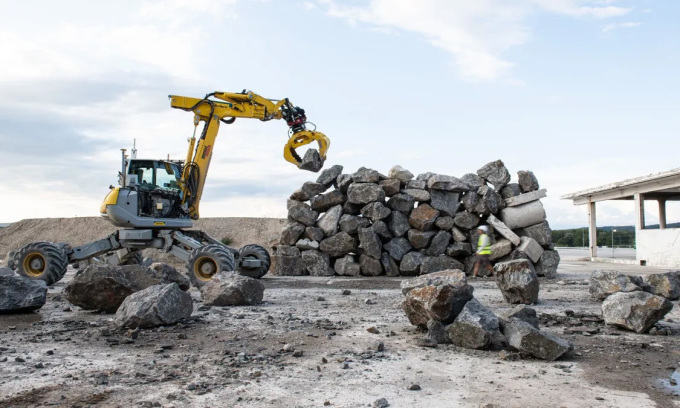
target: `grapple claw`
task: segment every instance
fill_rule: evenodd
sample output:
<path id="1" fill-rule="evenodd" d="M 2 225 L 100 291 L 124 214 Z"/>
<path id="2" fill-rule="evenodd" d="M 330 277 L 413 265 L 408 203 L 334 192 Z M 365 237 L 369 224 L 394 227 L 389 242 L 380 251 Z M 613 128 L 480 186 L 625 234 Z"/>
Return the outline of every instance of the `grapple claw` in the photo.
<path id="1" fill-rule="evenodd" d="M 301 169 L 317 172 L 321 169 L 326 158 L 326 153 L 330 145 L 330 141 L 323 133 L 309 130 L 303 130 L 293 134 L 284 147 L 283 155 L 285 160 L 295 165 Z M 312 143 L 313 141 L 317 141 L 319 147 L 318 151 L 310 148 L 305 155 L 304 159 L 299 156 L 295 149 L 302 146 Z"/>

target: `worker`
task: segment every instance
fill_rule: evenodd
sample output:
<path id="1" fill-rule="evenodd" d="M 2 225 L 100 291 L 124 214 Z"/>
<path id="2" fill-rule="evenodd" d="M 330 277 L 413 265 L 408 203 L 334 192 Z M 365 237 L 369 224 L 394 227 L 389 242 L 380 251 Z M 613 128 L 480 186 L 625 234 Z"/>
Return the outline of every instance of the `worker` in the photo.
<path id="1" fill-rule="evenodd" d="M 481 264 L 485 269 L 489 270 L 490 273 L 493 277 L 493 269 L 490 263 L 489 258 L 491 254 L 491 242 L 490 238 L 488 234 L 488 227 L 484 225 L 480 225 L 477 229 L 480 234 L 478 239 L 476 255 L 476 258 L 473 271 L 473 277 L 477 277 L 479 270 Z"/>

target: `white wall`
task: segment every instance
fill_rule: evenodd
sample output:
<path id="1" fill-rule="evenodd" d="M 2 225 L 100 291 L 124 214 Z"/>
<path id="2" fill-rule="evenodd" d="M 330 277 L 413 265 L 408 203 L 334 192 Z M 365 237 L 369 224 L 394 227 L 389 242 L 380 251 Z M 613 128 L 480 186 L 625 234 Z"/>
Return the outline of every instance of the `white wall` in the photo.
<path id="1" fill-rule="evenodd" d="M 669 229 L 661 230 L 656 229 L 652 230 L 636 230 L 637 261 L 646 260 L 646 265 L 655 266 L 680 267 L 680 228 L 673 228 Z"/>

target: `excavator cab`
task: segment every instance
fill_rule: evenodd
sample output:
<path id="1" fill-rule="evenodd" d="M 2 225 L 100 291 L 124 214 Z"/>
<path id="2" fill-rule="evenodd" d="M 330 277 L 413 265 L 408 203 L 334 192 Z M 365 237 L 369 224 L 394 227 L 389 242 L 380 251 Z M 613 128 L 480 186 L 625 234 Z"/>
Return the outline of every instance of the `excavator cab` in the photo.
<path id="1" fill-rule="evenodd" d="M 138 188 L 149 191 L 158 188 L 180 191 L 179 184 L 181 173 L 179 163 L 170 161 L 131 159 L 128 166 L 128 175 L 136 175 L 136 183 Z"/>

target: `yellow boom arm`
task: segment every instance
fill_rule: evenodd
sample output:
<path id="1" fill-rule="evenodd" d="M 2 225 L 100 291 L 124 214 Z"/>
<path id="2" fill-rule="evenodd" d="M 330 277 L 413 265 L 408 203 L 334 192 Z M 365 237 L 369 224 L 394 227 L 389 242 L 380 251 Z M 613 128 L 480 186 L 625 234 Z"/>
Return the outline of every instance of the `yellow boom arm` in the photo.
<path id="1" fill-rule="evenodd" d="M 199 204 L 209 167 L 214 145 L 221 121 L 230 125 L 237 118 L 252 118 L 267 121 L 273 119 L 285 119 L 292 133 L 284 148 L 284 159 L 301 168 L 302 161 L 295 151 L 296 148 L 317 141 L 319 148 L 318 153 L 322 162 L 325 160 L 330 141 L 323 133 L 305 129 L 306 117 L 303 109 L 294 106 L 287 98 L 277 101 L 273 101 L 251 92 L 240 93 L 214 92 L 201 99 L 189 97 L 170 95 L 171 107 L 194 112 L 194 136 L 190 140 L 183 172 L 181 177 L 180 186 L 183 192 L 183 203 L 188 204 L 191 219 L 199 219 Z M 206 122 L 198 141 L 196 137 L 196 129 L 200 122 Z M 219 100 L 208 99 L 213 97 Z"/>

